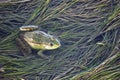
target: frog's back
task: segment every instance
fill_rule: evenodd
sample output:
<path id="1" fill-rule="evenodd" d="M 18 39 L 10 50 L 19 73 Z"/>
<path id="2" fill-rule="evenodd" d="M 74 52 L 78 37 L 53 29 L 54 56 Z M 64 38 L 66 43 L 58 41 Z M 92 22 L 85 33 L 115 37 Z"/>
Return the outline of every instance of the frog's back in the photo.
<path id="1" fill-rule="evenodd" d="M 26 32 L 24 35 L 24 39 L 28 41 L 34 42 L 35 43 L 39 43 L 43 41 L 47 38 L 49 37 L 45 32 L 41 31 L 33 31 L 31 32 Z"/>

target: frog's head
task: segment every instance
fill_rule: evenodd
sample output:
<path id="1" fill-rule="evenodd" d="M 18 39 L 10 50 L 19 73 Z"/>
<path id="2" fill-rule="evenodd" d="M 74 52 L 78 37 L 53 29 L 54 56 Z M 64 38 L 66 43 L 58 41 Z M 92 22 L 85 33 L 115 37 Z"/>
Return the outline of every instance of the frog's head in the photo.
<path id="1" fill-rule="evenodd" d="M 46 48 L 44 49 L 50 50 L 59 48 L 61 45 L 60 40 L 54 36 L 50 35 L 49 38 L 50 39 L 49 42 L 44 43 L 43 46 Z"/>

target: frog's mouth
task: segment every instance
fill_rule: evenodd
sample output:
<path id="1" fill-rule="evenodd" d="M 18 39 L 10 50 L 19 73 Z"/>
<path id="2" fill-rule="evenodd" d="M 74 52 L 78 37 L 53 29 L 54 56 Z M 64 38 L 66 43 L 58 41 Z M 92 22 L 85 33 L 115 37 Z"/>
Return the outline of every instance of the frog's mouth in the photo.
<path id="1" fill-rule="evenodd" d="M 46 48 L 45 49 L 49 50 L 58 49 L 56 48 L 60 47 L 60 45 L 56 45 L 52 46 L 48 45 L 42 45 Z"/>

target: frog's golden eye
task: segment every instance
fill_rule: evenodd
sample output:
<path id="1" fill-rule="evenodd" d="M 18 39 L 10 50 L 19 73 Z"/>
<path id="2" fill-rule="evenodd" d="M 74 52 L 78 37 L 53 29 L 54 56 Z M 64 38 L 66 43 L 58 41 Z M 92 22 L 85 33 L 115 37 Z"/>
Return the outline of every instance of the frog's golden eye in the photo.
<path id="1" fill-rule="evenodd" d="M 55 44 L 51 43 L 48 45 L 52 46 Z"/>

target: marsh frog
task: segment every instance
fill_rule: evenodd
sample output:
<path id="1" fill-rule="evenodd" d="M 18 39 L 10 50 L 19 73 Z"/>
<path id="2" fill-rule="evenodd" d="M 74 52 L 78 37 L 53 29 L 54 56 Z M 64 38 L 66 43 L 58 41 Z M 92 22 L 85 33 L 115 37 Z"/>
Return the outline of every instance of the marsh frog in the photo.
<path id="1" fill-rule="evenodd" d="M 60 41 L 59 40 L 59 39 L 52 35 L 48 34 L 43 31 L 36 30 L 38 29 L 38 26 L 32 25 L 27 25 L 29 26 L 24 26 L 20 27 L 20 31 L 21 31 L 19 38 L 17 38 L 17 40 L 20 46 L 21 44 L 22 46 L 23 51 L 26 51 L 23 53 L 27 54 L 25 53 L 31 53 L 31 48 L 34 49 L 38 50 L 38 53 L 37 54 L 41 56 L 42 55 L 43 56 L 42 52 L 45 50 L 51 50 L 59 48 L 61 45 Z"/>

